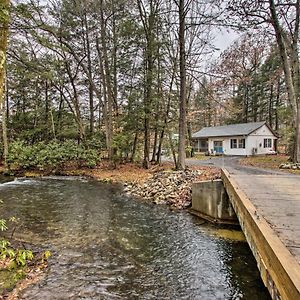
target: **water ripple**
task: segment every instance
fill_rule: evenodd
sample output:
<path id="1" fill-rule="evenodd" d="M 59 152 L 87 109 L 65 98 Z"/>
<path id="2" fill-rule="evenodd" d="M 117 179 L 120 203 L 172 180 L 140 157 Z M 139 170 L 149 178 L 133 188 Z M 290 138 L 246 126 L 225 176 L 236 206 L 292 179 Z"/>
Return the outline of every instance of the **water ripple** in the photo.
<path id="1" fill-rule="evenodd" d="M 53 251 L 54 255 L 50 260 L 50 268 L 41 282 L 26 289 L 22 295 L 23 299 L 52 299 L 208 299 L 270 299 L 259 277 L 255 262 L 246 243 L 228 241 L 211 234 L 216 228 L 206 224 L 200 227 L 198 219 L 185 212 L 171 212 L 165 208 L 142 202 L 123 196 L 118 186 L 102 184 L 97 182 L 64 177 L 47 179 L 22 179 L 0 185 L 1 195 L 5 203 L 0 215 L 13 215 L 20 218 L 24 225 L 16 236 L 31 243 L 39 244 Z"/>

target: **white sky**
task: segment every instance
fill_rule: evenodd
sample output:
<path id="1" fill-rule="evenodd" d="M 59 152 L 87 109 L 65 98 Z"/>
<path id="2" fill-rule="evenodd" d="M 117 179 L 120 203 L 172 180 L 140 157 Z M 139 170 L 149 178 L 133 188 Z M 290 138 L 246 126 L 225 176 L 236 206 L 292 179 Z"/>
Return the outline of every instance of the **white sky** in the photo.
<path id="1" fill-rule="evenodd" d="M 221 32 L 217 33 L 217 36 L 214 43 L 216 47 L 220 49 L 220 51 L 222 51 L 228 48 L 233 42 L 235 40 L 238 38 L 238 34 L 236 32 L 232 31 L 226 32 L 228 31 L 223 30 L 223 32 Z"/>

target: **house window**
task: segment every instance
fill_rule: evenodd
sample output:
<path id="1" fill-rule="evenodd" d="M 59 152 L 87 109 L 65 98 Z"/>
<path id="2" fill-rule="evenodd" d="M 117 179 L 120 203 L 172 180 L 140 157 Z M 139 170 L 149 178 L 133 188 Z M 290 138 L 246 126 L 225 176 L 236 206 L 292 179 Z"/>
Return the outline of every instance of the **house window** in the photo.
<path id="1" fill-rule="evenodd" d="M 243 138 L 241 139 L 239 139 L 238 142 L 238 148 L 246 149 L 245 148 L 245 139 Z"/>
<path id="2" fill-rule="evenodd" d="M 196 141 L 194 147 L 195 151 L 200 152 L 207 152 L 208 150 L 208 141 L 206 140 L 200 139 Z"/>
<path id="3" fill-rule="evenodd" d="M 243 138 L 241 139 L 231 139 L 231 149 L 235 149 L 240 148 L 245 149 L 245 139 Z"/>
<path id="4" fill-rule="evenodd" d="M 272 148 L 272 139 L 268 138 L 264 139 L 264 148 Z"/>
<path id="5" fill-rule="evenodd" d="M 237 147 L 237 139 L 231 139 L 231 149 L 236 149 Z"/>

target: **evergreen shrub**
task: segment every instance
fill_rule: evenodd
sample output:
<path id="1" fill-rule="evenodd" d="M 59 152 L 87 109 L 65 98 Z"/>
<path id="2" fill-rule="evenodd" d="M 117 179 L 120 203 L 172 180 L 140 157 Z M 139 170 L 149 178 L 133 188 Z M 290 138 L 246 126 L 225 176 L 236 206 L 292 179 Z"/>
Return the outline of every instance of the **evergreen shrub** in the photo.
<path id="1" fill-rule="evenodd" d="M 10 167 L 14 169 L 32 169 L 36 168 L 41 169 L 63 167 L 66 163 L 73 162 L 77 162 L 79 166 L 95 167 L 100 160 L 97 150 L 93 149 L 87 149 L 83 146 L 71 140 L 62 142 L 54 140 L 48 143 L 44 142 L 40 142 L 32 145 L 30 145 L 23 141 L 15 141 L 10 144 L 9 153 L 7 162 Z"/>

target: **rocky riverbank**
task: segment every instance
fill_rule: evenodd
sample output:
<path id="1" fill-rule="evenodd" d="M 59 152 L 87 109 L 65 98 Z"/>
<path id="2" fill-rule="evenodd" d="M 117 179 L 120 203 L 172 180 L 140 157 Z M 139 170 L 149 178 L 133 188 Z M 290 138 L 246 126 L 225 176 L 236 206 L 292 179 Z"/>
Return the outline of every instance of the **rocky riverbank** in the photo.
<path id="1" fill-rule="evenodd" d="M 62 169 L 56 170 L 56 172 L 48 172 L 36 170 L 19 170 L 15 172 L 15 176 L 30 177 L 38 177 L 55 175 L 68 176 L 83 176 L 104 182 L 113 183 L 120 183 L 124 185 L 125 193 L 154 203 L 167 205 L 175 209 L 183 209 L 191 206 L 191 193 L 192 183 L 196 181 L 207 180 L 212 180 L 220 178 L 220 169 L 209 167 L 192 167 L 184 171 L 174 171 L 172 163 L 165 163 L 161 165 L 152 165 L 150 169 L 144 169 L 137 164 L 122 164 L 118 165 L 113 169 L 110 168 L 107 162 L 103 161 L 97 167 L 92 169 L 86 168 L 77 168 L 72 165 Z"/>
<path id="2" fill-rule="evenodd" d="M 150 201 L 156 204 L 162 204 L 167 205 L 174 209 L 184 209 L 191 206 L 192 190 L 192 184 L 197 181 L 209 179 L 212 180 L 220 177 L 220 172 L 216 169 L 202 169 L 197 170 L 187 169 L 184 171 L 163 171 L 156 173 L 144 183 L 131 183 L 125 184 L 125 192 L 129 195 L 137 197 L 147 201 Z"/>

